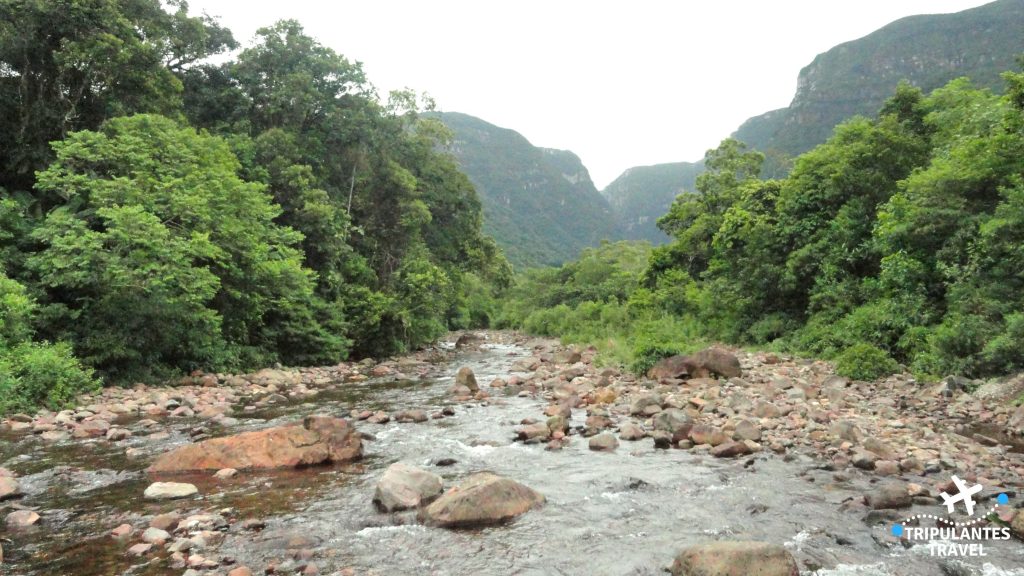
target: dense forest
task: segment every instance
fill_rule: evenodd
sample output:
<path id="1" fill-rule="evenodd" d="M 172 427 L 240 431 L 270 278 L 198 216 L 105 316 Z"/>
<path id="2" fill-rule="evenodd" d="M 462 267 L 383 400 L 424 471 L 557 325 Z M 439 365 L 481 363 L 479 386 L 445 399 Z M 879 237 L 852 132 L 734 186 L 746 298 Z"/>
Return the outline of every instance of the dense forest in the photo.
<path id="1" fill-rule="evenodd" d="M 289 365 L 336 362 L 349 356 L 386 355 L 430 342 L 449 329 L 485 323 L 493 292 L 511 281 L 511 269 L 492 239 L 483 234 L 481 206 L 473 187 L 445 150 L 452 134 L 439 122 L 417 114 L 431 104 L 409 92 L 380 99 L 360 66 L 309 38 L 297 22 L 283 21 L 258 31 L 253 45 L 239 49 L 230 32 L 211 18 L 190 16 L 185 2 L 90 0 L 3 0 L 0 5 L 0 263 L 0 413 L 44 404 L 55 407 L 102 382 L 123 383 L 202 370 L 248 369 L 278 362 Z"/>
<path id="2" fill-rule="evenodd" d="M 629 243 L 606 244 L 559 268 L 530 272 L 511 292 L 500 315 L 502 324 L 598 345 L 607 360 L 627 363 L 641 373 L 661 357 L 690 350 L 709 340 L 771 347 L 835 360 L 840 373 L 869 380 L 898 370 L 901 364 L 924 379 L 954 374 L 980 378 L 1024 369 L 1024 73 L 1006 71 L 1004 96 L 959 78 L 927 95 L 904 82 L 873 119 L 855 117 L 837 127 L 828 141 L 797 158 L 790 174 L 783 179 L 761 179 L 763 155 L 730 138 L 706 154 L 695 192 L 680 194 L 657 225 L 674 240 L 661 247 Z"/>

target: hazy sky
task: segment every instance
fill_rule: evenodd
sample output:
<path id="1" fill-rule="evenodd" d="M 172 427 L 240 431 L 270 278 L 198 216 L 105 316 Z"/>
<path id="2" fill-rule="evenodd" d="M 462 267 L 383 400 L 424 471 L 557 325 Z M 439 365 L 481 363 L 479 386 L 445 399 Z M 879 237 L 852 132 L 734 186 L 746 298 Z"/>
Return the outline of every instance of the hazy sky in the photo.
<path id="1" fill-rule="evenodd" d="M 444 1 L 434 0 L 274 0 L 190 0 L 191 10 L 220 17 L 244 45 L 251 40 L 256 29 L 283 18 L 299 19 L 309 34 L 351 59 L 363 62 L 368 76 L 381 93 L 405 86 L 434 96 L 441 110 L 464 112 L 522 133 L 535 145 L 572 150 L 580 156 L 600 189 L 630 166 L 699 159 L 748 117 L 788 105 L 794 93 L 798 71 L 816 56 L 834 45 L 863 36 L 898 18 L 912 14 L 953 12 L 986 3 L 982 0 L 736 0 L 603 2 L 591 0 Z"/>

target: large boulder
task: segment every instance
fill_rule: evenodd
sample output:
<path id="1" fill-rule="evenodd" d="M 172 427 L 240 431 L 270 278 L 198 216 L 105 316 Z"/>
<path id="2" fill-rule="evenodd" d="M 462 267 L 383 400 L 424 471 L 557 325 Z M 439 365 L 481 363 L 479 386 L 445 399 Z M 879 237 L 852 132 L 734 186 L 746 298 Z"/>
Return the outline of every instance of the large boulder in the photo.
<path id="1" fill-rule="evenodd" d="M 737 357 L 726 349 L 712 347 L 688 356 L 678 355 L 663 359 L 654 365 L 648 372 L 648 376 L 653 379 L 674 378 L 703 378 L 713 376 L 728 378 L 739 378 L 742 374 L 741 366 Z"/>
<path id="2" fill-rule="evenodd" d="M 670 569 L 672 576 L 799 576 L 799 570 L 793 556 L 782 546 L 760 542 L 746 541 L 723 541 L 702 544 L 689 547 L 678 554 Z"/>
<path id="3" fill-rule="evenodd" d="M 419 517 L 427 525 L 451 528 L 460 528 L 498 524 L 508 521 L 544 503 L 545 499 L 543 495 L 513 480 L 485 472 L 472 475 L 462 483 L 451 489 L 425 508 L 421 509 Z"/>
<path id="4" fill-rule="evenodd" d="M 147 471 L 151 473 L 169 473 L 210 470 L 215 471 L 226 468 L 233 468 L 238 470 L 295 467 L 348 461 L 362 457 L 362 446 L 360 436 L 346 420 L 327 416 L 307 416 L 303 422 L 236 435 L 207 440 L 194 444 L 187 445 L 158 457 Z"/>
<path id="5" fill-rule="evenodd" d="M 432 500 L 441 494 L 443 489 L 442 480 L 440 476 L 400 462 L 391 465 L 384 473 L 378 482 L 373 500 L 376 505 L 387 512 L 415 508 Z"/>

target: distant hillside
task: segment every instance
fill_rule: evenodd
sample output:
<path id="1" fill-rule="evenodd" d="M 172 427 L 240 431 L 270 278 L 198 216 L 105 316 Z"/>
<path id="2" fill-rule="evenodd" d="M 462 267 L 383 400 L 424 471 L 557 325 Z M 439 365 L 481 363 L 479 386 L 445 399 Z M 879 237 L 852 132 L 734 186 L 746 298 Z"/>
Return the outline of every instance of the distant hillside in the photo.
<path id="1" fill-rule="evenodd" d="M 655 226 L 657 218 L 666 213 L 674 198 L 684 190 L 693 191 L 696 178 L 703 170 L 703 163 L 680 162 L 630 168 L 608 185 L 601 193 L 609 202 L 623 230 L 624 238 L 634 240 L 647 240 L 657 245 L 665 242 L 670 238 Z"/>
<path id="2" fill-rule="evenodd" d="M 795 156 L 825 141 L 836 124 L 854 115 L 874 115 L 894 90 L 899 81 L 905 79 L 927 92 L 943 85 L 956 77 L 969 76 L 976 84 L 1001 91 L 1003 86 L 999 73 L 1016 68 L 1015 56 L 1024 52 L 1024 0 L 1000 0 L 983 6 L 952 14 L 910 16 L 896 21 L 862 38 L 839 45 L 817 57 L 799 73 L 797 92 L 789 107 L 773 111 L 748 119 L 733 136 L 760 151 L 776 151 Z"/>
<path id="3" fill-rule="evenodd" d="M 583 248 L 598 245 L 602 239 L 618 240 L 622 235 L 609 205 L 596 189 L 587 170 L 576 155 L 568 151 L 537 148 L 517 132 L 496 126 L 466 114 L 449 112 L 435 114 L 455 135 L 453 152 L 462 169 L 476 187 L 484 209 L 484 230 L 495 238 L 511 262 L 518 267 L 559 264 L 576 257 Z"/>

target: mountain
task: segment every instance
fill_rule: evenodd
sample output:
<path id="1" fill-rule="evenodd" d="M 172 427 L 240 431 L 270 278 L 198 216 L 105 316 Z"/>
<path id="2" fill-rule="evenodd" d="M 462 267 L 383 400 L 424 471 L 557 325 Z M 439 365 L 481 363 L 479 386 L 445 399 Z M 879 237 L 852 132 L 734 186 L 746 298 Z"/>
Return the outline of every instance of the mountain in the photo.
<path id="1" fill-rule="evenodd" d="M 1019 69 L 1014 57 L 1024 52 L 1024 0 L 1000 0 L 979 7 L 951 14 L 910 16 L 893 22 L 862 38 L 841 44 L 818 56 L 799 73 L 797 91 L 789 107 L 771 111 L 746 120 L 732 136 L 766 154 L 764 177 L 782 177 L 788 170 L 788 160 L 824 142 L 837 124 L 855 115 L 874 116 L 904 78 L 928 93 L 958 77 L 968 76 L 977 84 L 1002 92 L 1001 71 Z M 666 213 L 676 193 L 683 188 L 690 190 L 703 165 L 684 162 L 628 169 L 602 192 L 613 208 L 627 237 L 662 242 L 667 239 L 655 226 L 656 219 Z"/>
<path id="2" fill-rule="evenodd" d="M 903 78 L 927 92 L 939 87 L 957 77 L 968 76 L 978 85 L 1002 91 L 1001 72 L 1018 68 L 1014 58 L 1024 51 L 1024 0 L 1001 0 L 953 14 L 921 15 L 902 18 L 862 38 L 841 44 L 818 56 L 799 73 L 797 91 L 789 107 L 772 111 L 749 119 L 735 132 L 734 137 L 759 150 L 795 156 L 825 141 L 837 124 L 854 115 L 874 116 Z"/>
<path id="3" fill-rule="evenodd" d="M 452 151 L 462 170 L 475 185 L 483 206 L 485 231 L 494 237 L 516 268 L 545 265 L 556 265 L 575 258 L 583 248 L 598 245 L 601 240 L 622 238 L 610 205 L 596 189 L 587 169 L 573 152 L 535 147 L 519 133 L 462 113 L 432 113 L 454 133 Z"/>
<path id="4" fill-rule="evenodd" d="M 674 198 L 684 190 L 693 191 L 696 178 L 703 170 L 703 163 L 679 162 L 629 168 L 605 188 L 601 193 L 609 202 L 622 228 L 625 238 L 633 240 L 647 240 L 656 245 L 666 242 L 670 238 L 655 226 L 657 218 L 666 213 Z"/>

